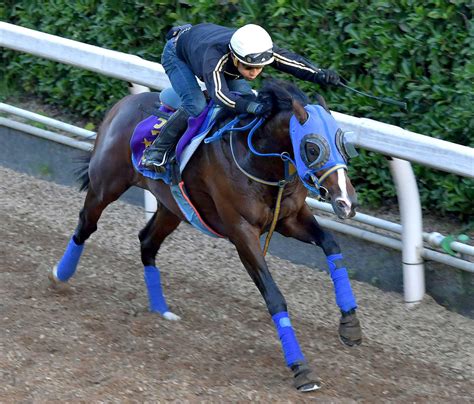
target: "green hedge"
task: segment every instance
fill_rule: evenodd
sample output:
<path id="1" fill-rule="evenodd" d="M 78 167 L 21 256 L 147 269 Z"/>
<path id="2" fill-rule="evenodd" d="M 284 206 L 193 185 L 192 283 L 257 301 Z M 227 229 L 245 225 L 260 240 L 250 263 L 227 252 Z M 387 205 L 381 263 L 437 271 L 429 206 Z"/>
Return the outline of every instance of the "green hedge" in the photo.
<path id="1" fill-rule="evenodd" d="M 214 22 L 230 26 L 238 26 L 251 22 L 264 25 L 277 43 L 304 55 L 320 66 L 334 68 L 355 88 L 376 94 L 406 100 L 410 106 L 408 112 L 353 94 L 344 89 L 327 90 L 310 83 L 298 83 L 309 94 L 320 91 L 334 110 L 357 116 L 362 116 L 397 125 L 412 131 L 474 147 L 473 83 L 474 79 L 474 39 L 473 6 L 471 1 L 453 0 L 449 1 L 435 0 L 363 1 L 328 0 L 324 2 L 297 0 L 278 0 L 269 2 L 228 0 L 165 1 L 153 0 L 104 1 L 85 0 L 73 2 L 63 1 L 8 0 L 0 9 L 0 19 L 26 27 L 96 45 L 141 56 L 146 59 L 159 62 L 165 34 L 171 26 L 182 23 Z M 68 110 L 98 121 L 113 102 L 127 94 L 127 89 L 123 82 L 78 69 L 7 50 L 2 53 L 2 91 L 6 93 L 21 90 Z M 453 214 L 464 220 L 474 216 L 474 186 L 472 181 L 415 165 L 424 208 L 442 214 Z M 395 193 L 385 159 L 379 155 L 364 152 L 353 162 L 350 173 L 363 203 L 373 206 L 395 203 Z M 279 76 L 269 68 L 263 75 Z"/>

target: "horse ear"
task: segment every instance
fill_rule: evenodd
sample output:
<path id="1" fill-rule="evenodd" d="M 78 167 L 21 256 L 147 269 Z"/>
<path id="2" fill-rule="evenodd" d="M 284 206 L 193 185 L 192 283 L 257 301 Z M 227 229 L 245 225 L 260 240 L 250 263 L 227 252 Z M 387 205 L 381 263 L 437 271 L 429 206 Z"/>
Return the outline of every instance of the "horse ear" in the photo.
<path id="1" fill-rule="evenodd" d="M 295 100 L 294 99 L 292 103 L 293 107 L 293 111 L 295 116 L 300 124 L 303 125 L 306 121 L 308 118 L 308 114 L 306 110 L 304 108 L 302 104 Z"/>
<path id="2" fill-rule="evenodd" d="M 331 113 L 327 105 L 325 100 L 320 94 L 316 94 L 316 98 L 320 106 L 321 105 L 329 114 Z"/>

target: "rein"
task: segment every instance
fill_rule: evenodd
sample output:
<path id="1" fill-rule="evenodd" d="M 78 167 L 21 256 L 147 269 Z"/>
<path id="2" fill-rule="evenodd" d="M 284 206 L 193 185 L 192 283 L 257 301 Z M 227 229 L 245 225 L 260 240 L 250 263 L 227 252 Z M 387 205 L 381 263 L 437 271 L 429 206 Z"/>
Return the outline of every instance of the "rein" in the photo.
<path id="1" fill-rule="evenodd" d="M 234 162 L 241 172 L 249 178 L 259 183 L 272 186 L 278 186 L 279 188 L 272 221 L 271 225 L 266 237 L 264 246 L 263 251 L 263 255 L 266 256 L 270 242 L 272 236 L 276 226 L 278 219 L 280 211 L 281 206 L 281 202 L 284 189 L 287 183 L 291 182 L 295 176 L 295 174 L 289 175 L 289 159 L 283 159 L 284 164 L 285 178 L 277 182 L 272 182 L 264 180 L 254 176 L 246 171 L 238 162 L 235 155 L 233 147 L 233 132 L 231 132 L 230 137 L 230 146 L 231 152 Z M 277 156 L 281 156 L 280 154 L 274 154 Z M 251 129 L 254 130 L 255 128 Z"/>
<path id="2" fill-rule="evenodd" d="M 209 143 L 219 139 L 227 132 L 230 132 L 230 149 L 233 160 L 238 169 L 246 176 L 255 182 L 270 186 L 275 186 L 279 187 L 278 193 L 271 225 L 266 238 L 263 250 L 264 257 L 268 250 L 269 244 L 277 223 L 281 207 L 281 202 L 284 189 L 286 185 L 293 180 L 297 173 L 289 175 L 289 164 L 291 163 L 296 168 L 296 164 L 287 152 L 279 153 L 260 153 L 254 147 L 252 142 L 253 136 L 258 128 L 263 124 L 264 118 L 255 118 L 249 123 L 241 127 L 235 127 L 240 121 L 241 117 L 236 117 L 217 131 L 210 137 L 204 140 L 205 143 Z M 247 144 L 251 153 L 257 156 L 264 157 L 277 157 L 281 158 L 284 164 L 284 178 L 278 181 L 268 181 L 255 176 L 244 169 L 239 163 L 235 154 L 233 143 L 234 132 L 242 132 L 250 129 L 247 139 Z M 313 175 L 311 176 L 315 187 L 312 191 L 316 190 L 320 199 L 322 199 L 320 189 L 325 188 L 321 185 L 327 177 L 333 172 L 340 168 L 346 166 L 338 164 L 328 170 L 318 179 Z"/>
<path id="3" fill-rule="evenodd" d="M 237 117 L 231 121 L 219 130 L 212 136 L 204 141 L 205 143 L 209 143 L 222 137 L 225 132 L 230 131 L 230 148 L 232 157 L 239 170 L 246 176 L 256 182 L 266 185 L 279 187 L 278 193 L 271 225 L 267 234 L 263 250 L 263 255 L 266 256 L 270 242 L 272 236 L 276 226 L 281 208 L 281 202 L 284 189 L 287 183 L 291 182 L 297 174 L 289 175 L 289 163 L 292 161 L 287 152 L 281 154 L 275 153 L 260 153 L 256 151 L 252 144 L 252 137 L 256 130 L 261 126 L 264 121 L 264 118 L 255 118 L 248 124 L 242 127 L 234 127 L 241 119 Z M 233 146 L 233 138 L 234 132 L 241 132 L 250 129 L 248 137 L 248 145 L 251 152 L 257 156 L 268 157 L 279 157 L 283 160 L 284 168 L 285 178 L 279 181 L 272 182 L 256 177 L 248 172 L 238 163 Z"/>
<path id="4" fill-rule="evenodd" d="M 240 117 L 236 117 L 221 128 L 212 136 L 204 140 L 205 144 L 210 143 L 221 138 L 225 132 L 230 132 L 230 146 L 231 154 L 235 164 L 243 174 L 256 182 L 271 186 L 276 186 L 280 187 L 285 185 L 293 180 L 296 174 L 289 175 L 288 163 L 291 162 L 294 166 L 295 164 L 291 159 L 287 152 L 279 154 L 277 153 L 260 153 L 256 151 L 252 144 L 252 137 L 256 130 L 261 126 L 264 121 L 264 118 L 255 118 L 247 125 L 240 127 L 236 127 L 235 125 L 240 122 Z M 285 165 L 285 178 L 279 181 L 272 182 L 257 177 L 251 174 L 247 171 L 238 163 L 233 146 L 233 136 L 234 132 L 240 132 L 248 130 L 249 128 L 250 130 L 248 137 L 248 147 L 253 154 L 264 157 L 280 157 L 283 161 Z"/>

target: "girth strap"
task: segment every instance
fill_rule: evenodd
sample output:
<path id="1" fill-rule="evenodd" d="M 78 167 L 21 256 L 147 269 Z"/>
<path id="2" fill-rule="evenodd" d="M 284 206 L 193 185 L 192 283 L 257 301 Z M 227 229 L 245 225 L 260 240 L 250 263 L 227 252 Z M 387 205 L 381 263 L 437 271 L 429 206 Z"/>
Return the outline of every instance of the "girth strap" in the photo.
<path id="1" fill-rule="evenodd" d="M 267 234 L 263 250 L 263 255 L 265 256 L 268 250 L 269 244 L 277 224 L 281 206 L 281 202 L 284 189 L 287 183 L 292 181 L 295 178 L 296 174 L 289 175 L 289 165 L 292 159 L 286 158 L 286 154 L 269 153 L 263 154 L 256 151 L 253 146 L 251 139 L 256 130 L 263 122 L 263 118 L 256 118 L 246 125 L 242 127 L 234 127 L 240 120 L 239 116 L 217 131 L 213 136 L 205 140 L 206 144 L 221 138 L 225 132 L 230 131 L 230 149 L 234 162 L 239 170 L 247 177 L 259 183 L 266 185 L 279 187 L 278 194 L 271 225 Z M 280 157 L 284 164 L 284 179 L 277 181 L 266 181 L 251 174 L 242 167 L 237 160 L 233 146 L 233 136 L 234 132 L 247 130 L 250 129 L 250 133 L 248 135 L 248 146 L 252 153 L 258 156 L 269 157 Z"/>
<path id="2" fill-rule="evenodd" d="M 281 206 L 281 202 L 284 188 L 286 184 L 286 182 L 281 182 L 279 186 L 279 189 L 276 204 L 275 206 L 273 219 L 269 230 L 266 238 L 263 250 L 263 254 L 265 257 L 270 243 L 271 238 L 275 229 L 278 219 Z"/>
<path id="3" fill-rule="evenodd" d="M 265 256 L 268 250 L 269 245 L 278 220 L 281 206 L 281 202 L 284 189 L 287 183 L 291 182 L 295 178 L 296 174 L 289 174 L 289 166 L 290 162 L 289 159 L 282 159 L 284 164 L 284 179 L 273 182 L 264 180 L 253 175 L 246 171 L 238 162 L 233 147 L 233 130 L 230 133 L 230 149 L 234 162 L 239 170 L 250 179 L 262 184 L 272 186 L 278 186 L 279 188 L 277 199 L 275 206 L 272 222 L 269 230 L 267 234 L 263 250 L 263 255 Z M 260 120 L 253 128 L 249 135 L 249 139 L 261 122 Z M 265 155 L 257 153 L 251 148 L 252 152 L 255 154 L 264 156 Z M 283 157 L 280 154 L 274 156 Z M 249 148 L 251 145 L 249 142 Z"/>

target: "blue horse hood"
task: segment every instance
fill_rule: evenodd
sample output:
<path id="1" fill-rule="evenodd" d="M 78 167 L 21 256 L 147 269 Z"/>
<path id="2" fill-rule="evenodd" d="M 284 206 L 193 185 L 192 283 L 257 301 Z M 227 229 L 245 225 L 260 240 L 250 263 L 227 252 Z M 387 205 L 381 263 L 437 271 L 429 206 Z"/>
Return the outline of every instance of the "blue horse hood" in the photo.
<path id="1" fill-rule="evenodd" d="M 316 177 L 317 172 L 325 171 L 337 165 L 346 168 L 346 161 L 338 149 L 336 141 L 336 134 L 340 131 L 337 123 L 332 115 L 319 105 L 308 105 L 304 107 L 308 114 L 308 119 L 302 125 L 293 114 L 290 120 L 290 135 L 292 142 L 296 167 L 298 175 L 306 187 L 313 191 L 316 190 L 307 182 L 312 177 Z"/>

